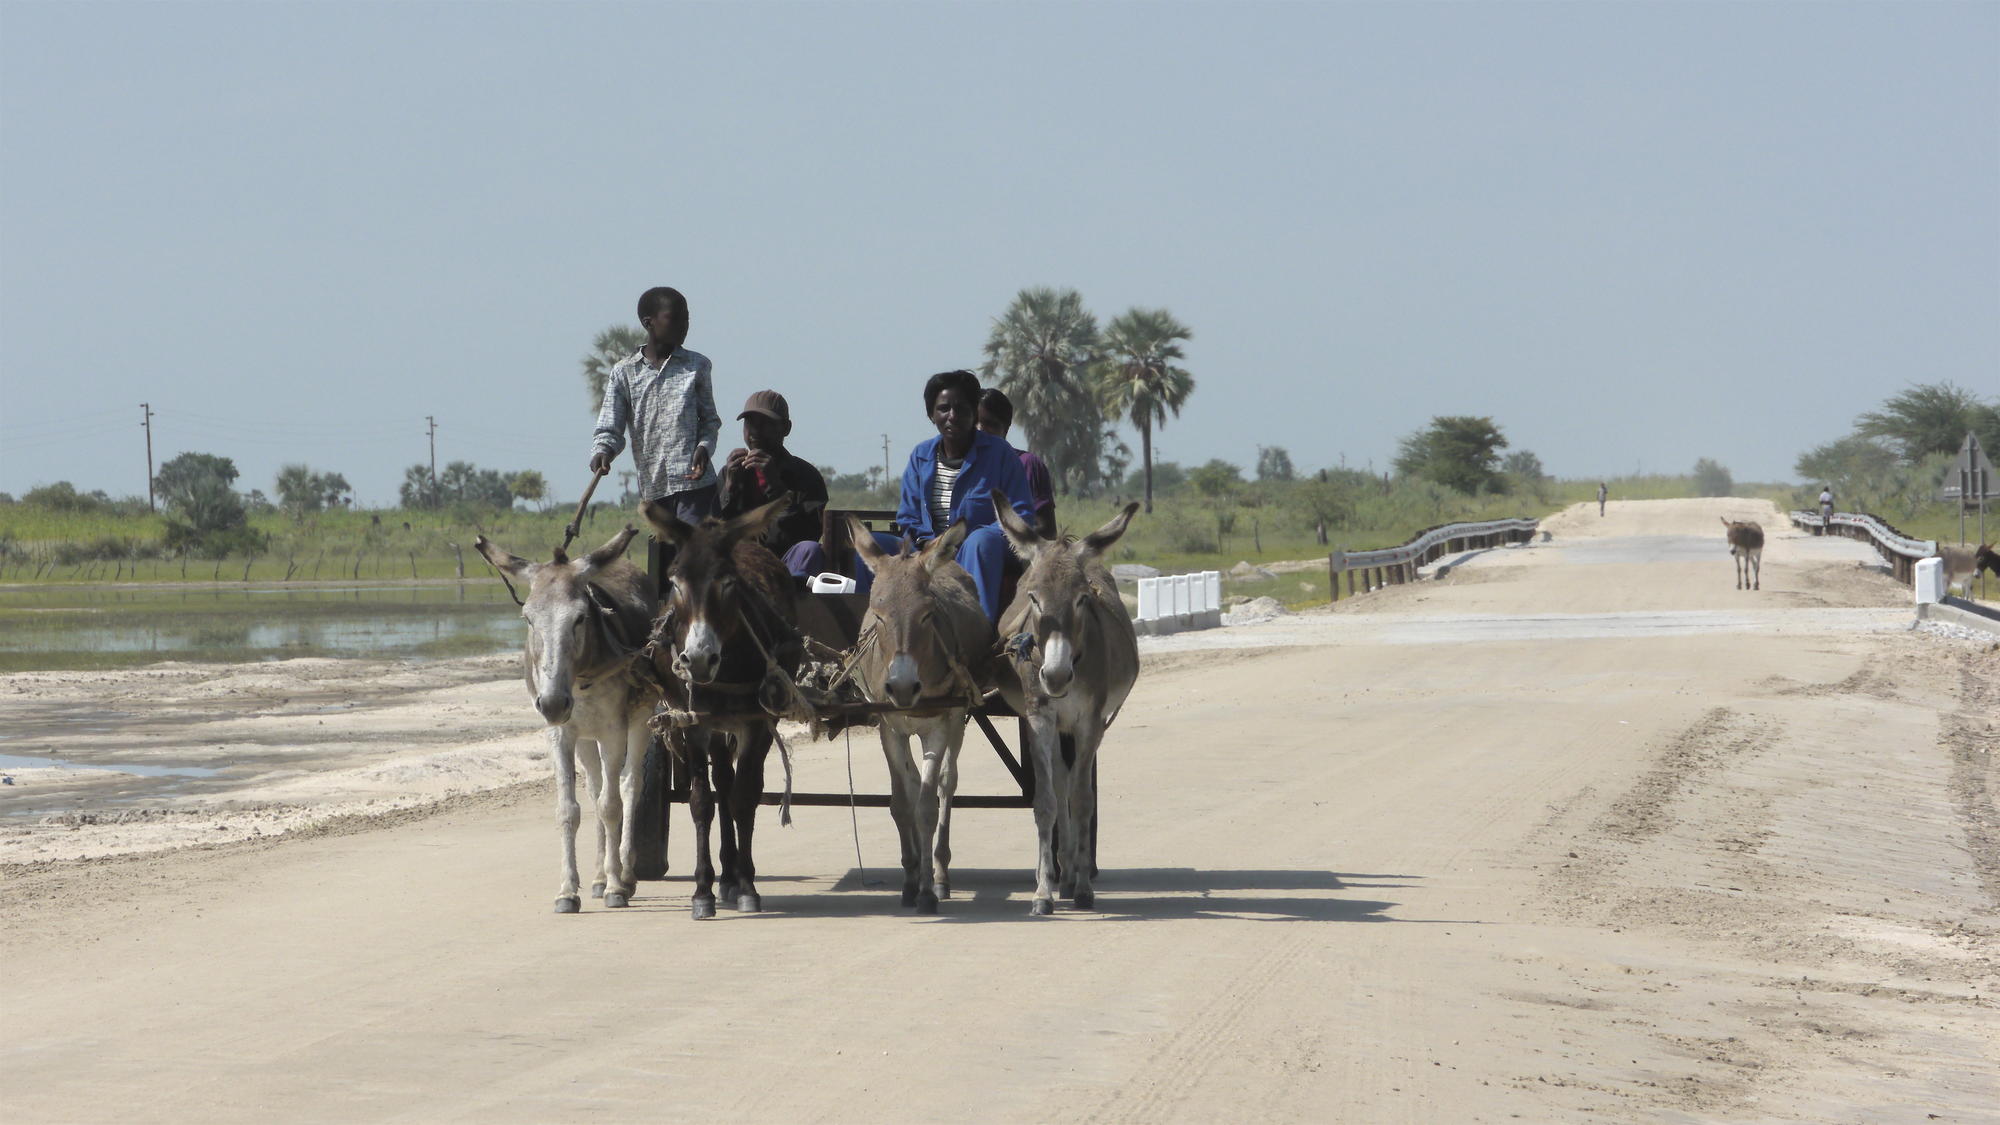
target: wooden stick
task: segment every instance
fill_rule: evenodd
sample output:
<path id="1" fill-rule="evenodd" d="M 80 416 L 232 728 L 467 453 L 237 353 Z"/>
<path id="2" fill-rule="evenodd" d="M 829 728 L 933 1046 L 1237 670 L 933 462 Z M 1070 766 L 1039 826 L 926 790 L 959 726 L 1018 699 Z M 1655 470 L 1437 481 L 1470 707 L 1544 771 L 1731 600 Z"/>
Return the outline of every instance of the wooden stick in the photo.
<path id="1" fill-rule="evenodd" d="M 580 532 L 580 525 L 597 485 L 608 473 L 608 468 L 594 471 L 590 482 L 583 494 L 574 517 L 565 527 L 561 549 L 565 551 Z"/>

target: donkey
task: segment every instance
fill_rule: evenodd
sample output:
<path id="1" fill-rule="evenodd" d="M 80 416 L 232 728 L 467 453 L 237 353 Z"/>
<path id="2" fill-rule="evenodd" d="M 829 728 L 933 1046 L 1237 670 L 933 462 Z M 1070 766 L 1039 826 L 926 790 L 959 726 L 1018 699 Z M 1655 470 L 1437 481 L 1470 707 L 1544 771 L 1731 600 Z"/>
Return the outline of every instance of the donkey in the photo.
<path id="1" fill-rule="evenodd" d="M 1135 629 L 1101 555 L 1123 535 L 1139 506 L 1136 502 L 1082 540 L 1044 538 L 1018 517 L 996 489 L 995 501 L 1002 530 L 1027 566 L 998 630 L 1011 665 L 998 676 L 1001 693 L 1028 722 L 1036 770 L 1035 817 L 1039 847 L 1032 915 L 1052 914 L 1060 869 L 1060 893 L 1081 910 L 1094 906 L 1092 841 L 1095 798 L 1093 763 L 1104 733 L 1131 691 L 1140 667 Z"/>
<path id="2" fill-rule="evenodd" d="M 1764 534 L 1760 524 L 1750 521 L 1731 521 L 1725 517 L 1720 521 L 1725 525 L 1727 542 L 1735 564 L 1737 589 L 1761 589 L 1761 553 L 1764 543 Z"/>
<path id="3" fill-rule="evenodd" d="M 1973 580 L 1983 571 L 1989 571 L 2000 579 L 2000 553 L 1996 553 L 1991 545 L 1963 546 L 1938 544 L 1939 555 L 1943 563 L 1946 588 L 1957 585 L 1970 599 Z"/>
<path id="4" fill-rule="evenodd" d="M 957 761 L 969 709 L 977 706 L 992 683 L 994 630 L 979 604 L 973 579 L 954 559 L 970 528 L 960 520 L 918 552 L 906 541 L 895 556 L 885 552 L 862 524 L 849 516 L 850 539 L 875 577 L 851 674 L 869 701 L 895 705 L 880 717 L 879 732 L 891 779 L 891 811 L 899 832 L 904 879 L 900 902 L 922 914 L 936 914 L 940 898 L 950 898 L 950 811 L 957 780 Z M 921 740 L 924 764 L 920 773 L 909 748 L 912 737 Z"/>
<path id="5" fill-rule="evenodd" d="M 501 573 L 529 584 L 521 614 L 529 624 L 523 664 L 528 690 L 550 731 L 562 856 L 561 882 L 554 912 L 578 913 L 580 902 L 575 836 L 580 820 L 574 780 L 580 762 L 597 819 L 597 868 L 592 894 L 609 907 L 626 907 L 634 890 L 632 821 L 625 811 L 634 806 L 657 692 L 634 675 L 632 658 L 644 642 L 657 600 L 653 582 L 639 567 L 621 557 L 637 530 L 627 527 L 602 547 L 573 562 L 558 548 L 549 563 L 538 564 L 513 555 L 480 535 L 475 548 Z"/>
<path id="6" fill-rule="evenodd" d="M 791 501 L 790 494 L 730 520 L 708 519 L 692 527 L 678 520 L 667 506 L 648 500 L 641 505 L 642 516 L 677 550 L 669 571 L 665 604 L 654 635 L 666 646 L 655 645 L 654 667 L 683 687 L 669 692 L 669 706 L 684 689 L 690 726 L 668 730 L 669 739 L 687 759 L 696 850 L 692 912 L 695 919 L 713 918 L 717 903 L 709 832 L 718 802 L 721 807 L 721 902 L 747 914 L 761 911 L 753 853 L 756 812 L 764 792 L 764 765 L 775 734 L 775 715 L 786 712 L 792 697 L 787 690 L 804 650 L 795 619 L 792 578 L 782 563 L 760 541 Z"/>

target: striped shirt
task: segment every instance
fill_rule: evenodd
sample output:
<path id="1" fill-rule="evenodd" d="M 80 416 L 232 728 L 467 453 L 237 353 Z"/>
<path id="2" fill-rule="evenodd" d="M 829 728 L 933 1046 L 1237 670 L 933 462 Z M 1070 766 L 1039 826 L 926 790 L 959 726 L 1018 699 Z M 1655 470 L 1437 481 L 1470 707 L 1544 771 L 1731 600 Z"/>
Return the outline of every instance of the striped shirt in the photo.
<path id="1" fill-rule="evenodd" d="M 593 450 L 614 457 L 623 450 L 629 430 L 641 498 L 654 499 L 716 484 L 713 459 L 722 422 L 713 400 L 711 364 L 707 356 L 679 347 L 659 367 L 648 366 L 642 349 L 615 365 L 607 378 L 604 397 L 593 435 Z M 686 479 L 698 448 L 707 451 L 711 463 L 700 479 Z"/>
<path id="2" fill-rule="evenodd" d="M 948 462 L 941 459 L 937 463 L 936 473 L 927 498 L 933 527 L 941 529 L 949 527 L 953 487 L 963 467 L 963 461 Z"/>

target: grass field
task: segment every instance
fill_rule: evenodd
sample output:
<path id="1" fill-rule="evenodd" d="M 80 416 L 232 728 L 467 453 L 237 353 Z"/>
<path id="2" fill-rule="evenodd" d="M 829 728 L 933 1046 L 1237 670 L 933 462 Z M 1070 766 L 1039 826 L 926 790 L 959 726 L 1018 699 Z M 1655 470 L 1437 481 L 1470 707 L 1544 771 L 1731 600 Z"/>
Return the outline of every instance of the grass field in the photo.
<path id="1" fill-rule="evenodd" d="M 0 583 L 47 585 L 122 583 L 355 584 L 444 580 L 491 581 L 493 573 L 472 547 L 481 533 L 517 554 L 544 559 L 560 540 L 569 512 L 388 510 L 319 512 L 298 521 L 276 511 L 253 515 L 252 526 L 266 541 L 262 551 L 216 558 L 169 554 L 164 548 L 165 522 L 162 517 L 55 512 L 17 503 L 0 507 Z M 1204 498 L 1188 490 L 1156 498 L 1155 510 L 1137 516 L 1110 561 L 1140 563 L 1172 573 L 1323 557 L 1334 548 L 1358 550 L 1394 545 L 1438 523 L 1516 516 L 1540 517 L 1595 497 L 1596 480 L 1545 481 L 1510 495 L 1465 496 L 1422 482 L 1379 483 L 1366 479 L 1334 491 L 1309 481 L 1252 483 L 1223 498 Z M 1279 580 L 1227 581 L 1228 593 L 1267 594 L 1295 607 L 1327 599 L 1324 582 L 1288 574 Z M 1690 476 L 1623 477 L 1607 482 L 1616 499 L 1674 498 L 1695 495 Z M 1124 498 L 1062 499 L 1058 506 L 1060 526 L 1070 534 L 1086 533 L 1115 515 Z M 1957 517 L 1940 505 L 1897 524 L 1908 534 L 1957 541 Z M 588 519 L 576 546 L 587 550 L 615 534 L 633 515 L 602 505 Z M 1802 502 L 1794 485 L 1738 484 L 1736 495 L 1766 497 L 1786 508 Z M 835 505 L 879 507 L 879 498 L 835 496 Z M 1316 526 L 1326 521 L 1326 544 L 1319 543 Z"/>

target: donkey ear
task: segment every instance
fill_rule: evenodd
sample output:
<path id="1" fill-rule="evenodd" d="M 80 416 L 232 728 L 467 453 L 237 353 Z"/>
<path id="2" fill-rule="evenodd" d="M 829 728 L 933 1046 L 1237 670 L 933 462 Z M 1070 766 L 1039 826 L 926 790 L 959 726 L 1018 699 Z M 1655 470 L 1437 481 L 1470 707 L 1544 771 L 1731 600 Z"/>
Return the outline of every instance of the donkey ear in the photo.
<path id="1" fill-rule="evenodd" d="M 526 580 L 531 578 L 538 565 L 506 551 L 481 535 L 475 539 L 475 549 L 496 569 L 515 579 Z"/>
<path id="2" fill-rule="evenodd" d="M 629 525 L 601 547 L 587 555 L 585 561 L 592 570 L 602 567 L 622 556 L 637 533 L 637 529 Z"/>
<path id="3" fill-rule="evenodd" d="M 760 540 L 789 508 L 794 498 L 793 493 L 787 492 L 776 499 L 732 519 L 725 525 L 723 533 L 727 542 L 733 542 L 746 538 Z"/>
<path id="4" fill-rule="evenodd" d="M 684 547 L 693 535 L 694 529 L 677 518 L 669 507 L 649 498 L 640 504 L 640 513 L 650 526 L 677 549 Z"/>
<path id="5" fill-rule="evenodd" d="M 996 486 L 991 489 L 991 495 L 999 525 L 1009 545 L 1022 560 L 1031 563 L 1044 539 L 1014 511 L 1005 491 Z"/>
<path id="6" fill-rule="evenodd" d="M 1121 513 L 1096 530 L 1083 538 L 1082 546 L 1091 553 L 1100 555 L 1117 541 L 1126 531 L 1132 518 L 1139 508 L 1139 503 L 1135 501 L 1127 504 Z"/>
<path id="7" fill-rule="evenodd" d="M 855 516 L 846 516 L 849 540 L 864 564 L 868 566 L 871 572 L 879 575 L 881 571 L 881 562 L 889 556 L 882 549 L 871 531 Z"/>
<path id="8" fill-rule="evenodd" d="M 943 563 L 955 561 L 959 549 L 971 531 L 970 524 L 961 519 L 952 523 L 946 530 L 923 549 L 920 556 L 926 571 L 934 573 Z"/>

